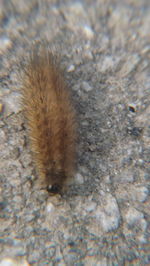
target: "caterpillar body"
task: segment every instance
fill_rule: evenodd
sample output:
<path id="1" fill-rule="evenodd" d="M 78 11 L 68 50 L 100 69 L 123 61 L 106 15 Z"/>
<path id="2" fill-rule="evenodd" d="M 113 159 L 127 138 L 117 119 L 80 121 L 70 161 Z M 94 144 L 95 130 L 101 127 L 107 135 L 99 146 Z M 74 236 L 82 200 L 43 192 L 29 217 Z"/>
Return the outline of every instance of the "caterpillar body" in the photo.
<path id="1" fill-rule="evenodd" d="M 62 190 L 62 188 L 67 179 L 73 175 L 75 163 L 75 151 L 76 129 L 76 125 L 75 112 L 71 100 L 69 88 L 66 84 L 64 76 L 55 55 L 51 51 L 44 46 L 39 48 L 34 47 L 23 68 L 22 73 L 22 83 L 21 87 L 22 95 L 22 102 L 25 116 L 27 123 L 29 139 L 34 162 L 37 170 L 38 175 L 43 184 L 52 192 L 56 193 Z"/>

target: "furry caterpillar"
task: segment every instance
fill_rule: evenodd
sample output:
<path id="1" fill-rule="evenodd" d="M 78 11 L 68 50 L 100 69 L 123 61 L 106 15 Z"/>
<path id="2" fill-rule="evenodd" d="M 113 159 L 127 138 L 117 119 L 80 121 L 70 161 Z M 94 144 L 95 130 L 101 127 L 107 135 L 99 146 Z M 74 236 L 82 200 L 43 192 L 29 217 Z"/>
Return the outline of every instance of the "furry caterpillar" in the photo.
<path id="1" fill-rule="evenodd" d="M 74 170 L 76 129 L 75 116 L 75 112 L 71 102 L 69 90 L 65 82 L 62 71 L 59 66 L 55 55 L 48 49 L 44 46 L 37 47 L 35 46 L 24 66 L 22 72 L 22 102 L 25 116 L 27 123 L 30 145 L 38 175 L 44 185 L 52 192 L 57 193 L 61 190 L 67 178 L 72 177 Z"/>

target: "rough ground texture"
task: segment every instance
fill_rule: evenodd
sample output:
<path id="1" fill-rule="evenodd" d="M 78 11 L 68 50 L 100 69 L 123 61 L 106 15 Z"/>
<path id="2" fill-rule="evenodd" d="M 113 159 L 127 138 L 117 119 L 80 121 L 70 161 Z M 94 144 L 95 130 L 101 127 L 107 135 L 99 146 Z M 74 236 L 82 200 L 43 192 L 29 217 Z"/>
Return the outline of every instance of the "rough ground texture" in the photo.
<path id="1" fill-rule="evenodd" d="M 5 0 L 0 2 L 0 95 L 0 201 L 1 214 L 0 227 L 1 234 L 0 251 L 1 265 L 9 265 L 10 260 L 14 265 L 73 265 L 150 265 L 150 97 L 150 77 L 149 73 L 150 55 L 149 31 L 150 25 L 150 0 L 98 0 L 88 1 L 27 0 Z M 55 45 L 61 55 L 61 64 L 66 70 L 66 76 L 72 95 L 77 112 L 79 138 L 77 146 L 78 154 L 78 165 L 76 175 L 66 194 L 62 198 L 57 196 L 50 197 L 47 191 L 40 189 L 36 183 L 36 176 L 28 142 L 27 133 L 21 105 L 19 105 L 20 97 L 19 84 L 15 69 L 15 62 L 30 49 L 32 40 L 46 39 L 50 45 Z"/>

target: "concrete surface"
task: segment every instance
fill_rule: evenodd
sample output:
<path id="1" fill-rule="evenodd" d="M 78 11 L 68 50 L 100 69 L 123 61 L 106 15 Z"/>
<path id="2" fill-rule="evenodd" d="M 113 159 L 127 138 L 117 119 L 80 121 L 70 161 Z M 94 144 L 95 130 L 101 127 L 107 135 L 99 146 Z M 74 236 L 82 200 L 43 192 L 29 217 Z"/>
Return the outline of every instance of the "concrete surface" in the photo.
<path id="1" fill-rule="evenodd" d="M 0 197 L 1 218 L 0 223 L 1 238 L 0 245 L 0 265 L 74 265 L 78 266 L 89 265 L 150 265 L 150 73 L 150 0 L 107 0 L 68 1 L 50 0 L 14 0 L 8 1 L 2 0 L 0 4 L 0 104 Z M 28 143 L 27 132 L 20 102 L 19 82 L 16 73 L 15 64 L 30 48 L 33 40 L 47 40 L 50 45 L 56 46 L 61 56 L 61 63 L 66 71 L 66 78 L 70 87 L 77 112 L 79 139 L 77 144 L 78 156 L 77 173 L 67 192 L 62 198 L 57 196 L 49 197 L 47 191 L 40 189 L 36 184 L 36 175 Z"/>

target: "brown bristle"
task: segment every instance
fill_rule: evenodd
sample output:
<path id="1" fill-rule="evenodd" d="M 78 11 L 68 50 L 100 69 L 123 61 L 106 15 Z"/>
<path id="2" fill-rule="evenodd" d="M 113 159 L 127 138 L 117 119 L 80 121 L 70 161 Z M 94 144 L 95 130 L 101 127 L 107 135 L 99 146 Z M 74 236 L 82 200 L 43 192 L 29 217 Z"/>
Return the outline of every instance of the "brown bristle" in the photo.
<path id="1" fill-rule="evenodd" d="M 70 98 L 69 90 L 66 84 L 61 70 L 55 56 L 46 46 L 41 46 L 40 48 L 34 47 L 33 50 L 23 68 L 22 83 L 22 101 L 25 115 L 27 122 L 32 153 L 33 153 L 33 158 L 37 169 L 38 175 L 42 182 L 47 188 L 51 187 L 54 192 L 59 188 L 61 189 L 67 178 L 71 177 L 74 171 L 75 149 L 76 128 L 75 123 L 75 113 Z"/>

